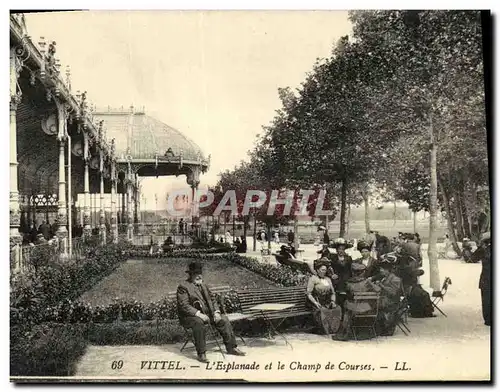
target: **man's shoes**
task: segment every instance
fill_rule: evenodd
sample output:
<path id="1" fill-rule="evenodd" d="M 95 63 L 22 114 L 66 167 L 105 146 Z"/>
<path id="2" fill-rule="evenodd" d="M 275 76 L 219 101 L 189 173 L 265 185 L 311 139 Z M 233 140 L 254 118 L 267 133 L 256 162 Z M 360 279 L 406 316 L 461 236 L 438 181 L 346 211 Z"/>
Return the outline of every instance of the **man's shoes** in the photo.
<path id="1" fill-rule="evenodd" d="M 227 352 L 228 354 L 238 356 L 244 356 L 247 354 L 243 352 L 242 351 L 235 347 L 236 348 L 228 349 Z"/>
<path id="2" fill-rule="evenodd" d="M 205 353 L 201 353 L 203 354 L 198 354 L 197 357 L 198 361 L 204 363 L 208 363 L 210 362 L 207 358 Z"/>
<path id="3" fill-rule="evenodd" d="M 333 335 L 332 338 L 332 340 L 339 341 L 347 341 L 349 340 L 347 336 L 337 335 Z"/>

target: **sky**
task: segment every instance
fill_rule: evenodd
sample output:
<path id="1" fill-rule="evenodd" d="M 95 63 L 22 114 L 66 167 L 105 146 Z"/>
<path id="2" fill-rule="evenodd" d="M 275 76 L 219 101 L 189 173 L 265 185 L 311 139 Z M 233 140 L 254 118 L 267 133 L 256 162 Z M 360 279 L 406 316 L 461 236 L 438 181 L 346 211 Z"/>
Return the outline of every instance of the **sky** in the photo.
<path id="1" fill-rule="evenodd" d="M 280 105 L 277 89 L 283 87 L 298 88 L 317 59 L 329 57 L 334 44 L 342 36 L 350 33 L 351 28 L 346 11 L 93 11 L 26 14 L 28 33 L 36 44 L 42 35 L 46 40 L 56 41 L 57 53 L 62 65 L 61 74 L 70 64 L 72 90 L 87 91 L 88 100 L 99 107 L 145 107 L 146 113 L 179 130 L 198 144 L 206 156 L 211 153 L 211 168 L 201 179 L 202 186 L 215 184 L 221 171 L 232 168 L 246 158 L 263 126 L 270 123 Z M 147 199 L 153 200 L 155 194 L 186 186 L 185 176 L 141 179 L 142 191 Z"/>

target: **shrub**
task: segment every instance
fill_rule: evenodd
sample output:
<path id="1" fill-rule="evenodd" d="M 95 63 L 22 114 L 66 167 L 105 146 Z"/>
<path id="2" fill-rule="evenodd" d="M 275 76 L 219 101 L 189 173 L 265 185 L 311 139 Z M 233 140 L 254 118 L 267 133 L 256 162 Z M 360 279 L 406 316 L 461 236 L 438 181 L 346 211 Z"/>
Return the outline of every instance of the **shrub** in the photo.
<path id="1" fill-rule="evenodd" d="M 11 328 L 10 363 L 10 374 L 13 376 L 69 376 L 74 375 L 75 370 L 75 366 L 79 358 L 84 354 L 87 344 L 84 337 L 87 327 L 83 325 L 47 324 L 41 324 L 36 326 L 27 333 L 25 329 L 17 328 Z"/>

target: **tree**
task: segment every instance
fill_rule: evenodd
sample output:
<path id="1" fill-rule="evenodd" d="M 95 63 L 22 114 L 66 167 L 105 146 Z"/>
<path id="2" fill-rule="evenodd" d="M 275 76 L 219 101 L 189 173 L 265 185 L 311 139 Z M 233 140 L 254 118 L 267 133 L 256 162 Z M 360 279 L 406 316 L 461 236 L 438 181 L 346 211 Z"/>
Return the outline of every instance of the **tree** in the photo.
<path id="1" fill-rule="evenodd" d="M 369 12 L 351 12 L 354 35 L 358 41 L 378 64 L 373 79 L 374 104 L 378 105 L 381 115 L 375 120 L 379 129 L 398 129 L 398 139 L 410 140 L 422 146 L 418 149 L 421 157 L 428 156 L 428 172 L 430 177 L 429 208 L 430 213 L 429 256 L 431 271 L 431 285 L 435 290 L 440 287 L 437 259 L 435 226 L 437 210 L 437 194 L 438 164 L 444 142 L 448 137 L 453 137 L 456 127 L 469 119 L 472 111 L 474 118 L 480 118 L 477 109 L 480 95 L 474 83 L 482 72 L 481 51 L 481 39 L 479 13 L 470 11 L 389 11 Z M 460 111 L 465 96 L 473 97 L 465 112 Z"/>

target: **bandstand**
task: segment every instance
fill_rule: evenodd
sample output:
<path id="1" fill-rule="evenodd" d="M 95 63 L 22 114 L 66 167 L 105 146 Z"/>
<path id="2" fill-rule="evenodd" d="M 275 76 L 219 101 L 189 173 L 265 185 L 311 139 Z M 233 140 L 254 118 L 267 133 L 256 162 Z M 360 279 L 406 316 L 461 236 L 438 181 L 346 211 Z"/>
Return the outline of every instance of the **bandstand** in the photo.
<path id="1" fill-rule="evenodd" d="M 139 177 L 146 176 L 186 175 L 193 192 L 198 187 L 200 174 L 207 170 L 209 163 L 203 156 L 198 146 L 174 129 L 132 107 L 118 110 L 107 109 L 98 111 L 88 103 L 87 93 L 72 92 L 70 70 L 67 66 L 63 76 L 59 61 L 56 57 L 56 43 L 41 37 L 36 45 L 29 36 L 23 14 L 10 14 L 10 197 L 9 201 L 11 260 L 13 253 L 22 253 L 21 243 L 29 243 L 42 228 L 57 238 L 61 253 L 71 254 L 73 237 L 81 235 L 85 239 L 98 234 L 101 242 L 118 241 L 120 224 L 125 226 L 124 234 L 129 241 L 133 239 L 134 225 L 139 219 L 140 188 Z M 83 196 L 83 205 L 75 203 L 79 195 Z"/>
<path id="2" fill-rule="evenodd" d="M 204 173 L 209 168 L 210 158 L 205 159 L 199 147 L 191 140 L 177 130 L 146 114 L 144 108 L 136 108 L 132 106 L 126 109 L 122 108 L 111 108 L 99 109 L 95 111 L 95 117 L 106 124 L 107 135 L 116 141 L 116 159 L 118 178 L 118 191 L 121 196 L 121 206 L 118 218 L 122 228 L 127 225 L 127 232 L 130 240 L 134 234 L 149 234 L 148 225 L 141 224 L 140 203 L 141 199 L 140 190 L 140 177 L 156 177 L 185 175 L 187 182 L 191 188 L 190 203 L 191 219 L 194 226 L 198 224 L 197 210 L 194 196 L 200 182 L 200 174 Z M 158 195 L 164 200 L 167 195 Z"/>

